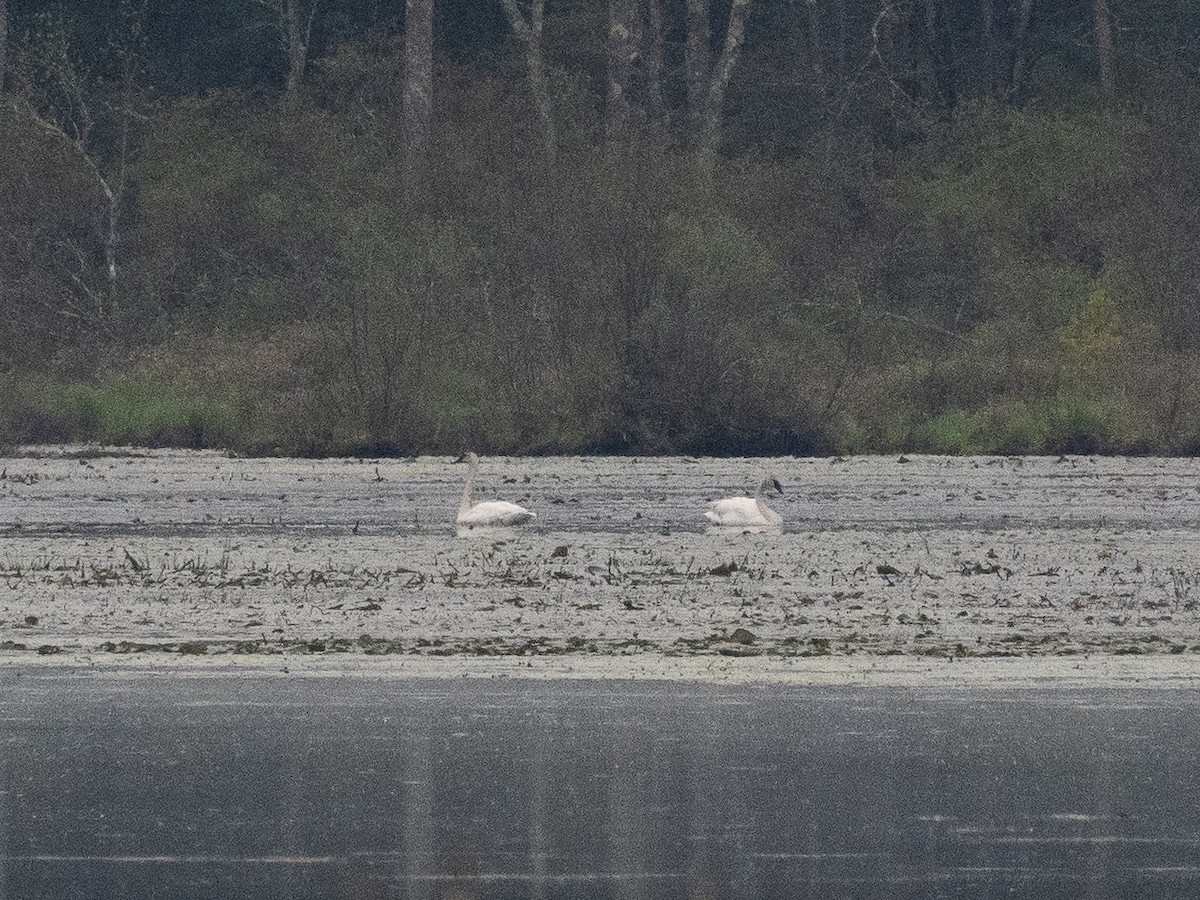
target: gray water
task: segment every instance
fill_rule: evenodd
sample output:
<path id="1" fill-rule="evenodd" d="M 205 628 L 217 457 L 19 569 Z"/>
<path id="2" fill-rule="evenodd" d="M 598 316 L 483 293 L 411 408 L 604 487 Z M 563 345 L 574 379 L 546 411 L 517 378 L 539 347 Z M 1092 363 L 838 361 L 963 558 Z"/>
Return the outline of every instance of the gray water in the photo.
<path id="1" fill-rule="evenodd" d="M 1050 527 L 1168 528 L 1200 524 L 1200 459 L 913 456 L 891 457 L 740 459 L 559 457 L 483 459 L 474 500 L 504 499 L 525 505 L 538 515 L 526 531 L 623 534 L 705 530 L 708 501 L 752 492 L 766 470 L 778 477 L 786 493 L 771 500 L 789 532 L 851 528 L 902 527 L 908 529 Z M 77 448 L 46 448 L 28 457 L 0 459 L 0 536 L 69 533 L 99 535 L 246 533 L 433 535 L 451 533 L 467 469 L 446 457 L 380 460 L 346 459 L 239 459 L 213 452 L 126 450 L 105 456 Z"/>
<path id="2" fill-rule="evenodd" d="M 9 670 L 0 679 L 0 896 L 7 898 L 382 898 L 386 897 L 713 898 L 1192 898 L 1200 895 L 1200 698 L 1191 692 L 763 687 L 624 682 L 420 681 L 381 678 L 129 677 Z"/>

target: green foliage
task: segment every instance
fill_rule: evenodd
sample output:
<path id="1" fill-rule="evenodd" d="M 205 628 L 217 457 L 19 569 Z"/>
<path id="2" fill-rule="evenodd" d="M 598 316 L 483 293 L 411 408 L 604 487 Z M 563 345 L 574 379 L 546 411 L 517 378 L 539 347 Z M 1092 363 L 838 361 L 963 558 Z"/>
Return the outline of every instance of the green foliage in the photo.
<path id="1" fill-rule="evenodd" d="M 978 429 L 978 421 L 976 416 L 962 410 L 952 409 L 922 424 L 915 429 L 914 439 L 917 447 L 926 452 L 956 455 L 966 455 L 980 452 L 980 447 L 975 441 L 975 434 Z"/>
<path id="2" fill-rule="evenodd" d="M 199 398 L 183 396 L 156 383 L 133 379 L 117 378 L 96 384 L 76 383 L 67 385 L 53 402 L 54 408 L 73 424 L 75 432 L 86 439 L 106 444 L 168 444 L 198 447 L 220 445 L 231 437 L 231 411 L 226 405 Z"/>
<path id="3" fill-rule="evenodd" d="M 1015 455 L 1032 454 L 1111 452 L 1123 444 L 1127 445 L 1127 411 L 1120 403 L 1100 402 L 1085 404 L 1061 401 L 1044 401 L 1036 403 L 1012 402 L 993 403 L 976 410 L 951 409 L 918 425 L 914 430 L 911 446 L 919 451 L 938 454 L 971 455 L 994 453 Z"/>
<path id="4" fill-rule="evenodd" d="M 915 431 L 916 446 L 926 452 L 962 455 L 989 453 L 1018 454 L 1041 454 L 1054 451 L 1060 444 L 1070 444 L 1068 433 L 1055 425 L 1055 411 L 1044 404 L 1031 405 L 1023 402 L 1001 402 L 973 411 L 957 409 L 950 410 L 920 425 Z"/>
<path id="5" fill-rule="evenodd" d="M 1122 322 L 1112 295 L 1103 285 L 1097 285 L 1079 303 L 1069 322 L 1057 331 L 1060 348 L 1061 364 L 1068 379 L 1081 391 L 1089 391 L 1098 385 L 1106 374 L 1121 343 Z"/>
<path id="6" fill-rule="evenodd" d="M 754 232 L 720 209 L 701 209 L 666 214 L 663 225 L 663 263 L 669 275 L 680 279 L 703 308 L 704 303 L 743 299 L 747 287 L 770 284 L 778 273 L 778 267 Z"/>
<path id="7" fill-rule="evenodd" d="M 319 13 L 305 87 L 283 97 L 275 19 L 229 9 L 192 27 L 225 35 L 241 76 L 190 74 L 158 55 L 128 136 L 119 127 L 117 37 L 77 69 L 80 95 L 67 102 L 20 39 L 0 122 L 0 295 L 7 321 L 0 333 L 0 434 L 10 438 L 225 444 L 256 453 L 480 451 L 1028 453 L 1157 449 L 1177 453 L 1200 446 L 1200 255 L 1195 252 L 1200 191 L 1200 82 L 1159 45 L 1196 32 L 1155 12 L 1124 10 L 1120 40 L 1154 64 L 1120 74 L 1117 97 L 1101 94 L 1076 33 L 1049 15 L 1037 21 L 1029 78 L 1018 89 L 984 68 L 976 8 L 940 6 L 955 65 L 921 42 L 917 6 L 901 4 L 880 19 L 877 6 L 848 0 L 837 28 L 822 4 L 754 4 L 741 63 L 727 95 L 723 151 L 709 172 L 693 155 L 681 50 L 667 41 L 662 118 L 649 113 L 643 60 L 632 86 L 635 117 L 620 134 L 605 129 L 604 5 L 550 5 L 544 47 L 557 143 L 550 155 L 526 79 L 526 63 L 497 6 L 493 32 L 448 8 L 438 40 L 454 45 L 437 77 L 431 153 L 422 172 L 403 167 L 403 36 L 364 6 Z M 95 172 L 125 189 L 118 216 L 118 308 L 105 305 L 105 209 Z M 104 110 L 86 140 L 32 114 Z M 250 30 L 266 33 L 255 73 L 245 73 Z M 994 49 L 1010 60 L 1010 22 L 997 17 Z M 684 34 L 683 4 L 666 5 L 672 36 Z M 150 24 L 184 38 L 165 12 Z M 95 13 L 68 1 L 81 22 Z"/>
<path id="8" fill-rule="evenodd" d="M 234 411 L 228 403 L 189 394 L 173 386 L 166 386 L 155 380 L 124 376 L 113 376 L 97 382 L 69 382 L 37 381 L 9 394 L 0 418 L 0 439 L 16 442 L 71 439 L 111 444 L 200 447 L 231 446 L 236 440 Z"/>

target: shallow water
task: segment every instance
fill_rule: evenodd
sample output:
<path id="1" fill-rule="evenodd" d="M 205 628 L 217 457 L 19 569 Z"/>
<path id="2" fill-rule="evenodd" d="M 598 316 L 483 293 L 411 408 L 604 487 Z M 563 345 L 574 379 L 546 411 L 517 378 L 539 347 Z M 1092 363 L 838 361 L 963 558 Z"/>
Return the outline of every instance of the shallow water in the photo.
<path id="1" fill-rule="evenodd" d="M 1109 900 L 1192 898 L 1200 891 L 1200 751 L 1200 700 L 1194 692 L 921 690 L 717 686 L 696 684 L 260 678 L 132 678 L 9 673 L 0 678 L 0 896 L 25 898 L 164 897 L 215 898 L 525 897 L 618 898 L 1086 898 Z"/>
<path id="2" fill-rule="evenodd" d="M 44 454 L 0 462 L 0 653 L 194 653 L 623 654 L 635 652 L 702 654 L 973 656 L 1119 653 L 1188 655 L 1200 652 L 1200 463 L 1194 460 L 889 458 L 742 460 L 552 458 L 483 460 L 476 497 L 520 501 L 539 514 L 531 526 L 455 535 L 454 514 L 466 467 L 445 458 L 381 461 L 232 459 L 214 453 L 142 452 L 121 456 Z M 764 467 L 774 472 L 788 492 L 774 503 L 785 519 L 782 534 L 707 530 L 706 501 L 756 486 Z"/>
<path id="3" fill-rule="evenodd" d="M 664 457 L 630 458 L 596 457 L 484 458 L 474 498 L 518 501 L 538 514 L 528 531 L 631 533 L 704 530 L 707 501 L 752 491 L 766 470 L 781 480 L 786 494 L 772 500 L 789 533 L 840 528 L 942 528 L 950 524 L 977 529 L 1020 527 L 1195 528 L 1200 522 L 1200 459 L 1004 457 L 953 458 L 916 456 L 761 460 Z M 149 533 L 166 527 L 174 533 L 237 529 L 398 534 L 444 534 L 451 530 L 467 466 L 442 457 L 390 460 L 235 459 L 211 452 L 121 450 L 124 455 L 81 458 L 78 450 L 50 448 L 33 457 L 0 460 L 0 529 Z"/>

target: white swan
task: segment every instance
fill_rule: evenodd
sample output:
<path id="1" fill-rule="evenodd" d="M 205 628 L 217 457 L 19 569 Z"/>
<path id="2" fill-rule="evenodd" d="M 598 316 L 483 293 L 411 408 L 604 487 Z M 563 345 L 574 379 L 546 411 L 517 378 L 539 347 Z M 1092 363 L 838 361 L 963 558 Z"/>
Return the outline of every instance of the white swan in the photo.
<path id="1" fill-rule="evenodd" d="M 471 497 L 478 468 L 479 458 L 473 451 L 466 455 L 469 469 L 457 517 L 457 524 L 469 527 L 506 525 L 520 525 L 535 517 L 535 514 L 516 504 L 504 501 L 485 501 L 472 504 Z"/>
<path id="2" fill-rule="evenodd" d="M 766 504 L 766 497 L 772 490 L 782 495 L 783 490 L 779 481 L 769 474 L 760 484 L 754 497 L 734 497 L 712 501 L 705 516 L 710 522 L 720 526 L 779 526 L 783 518 Z"/>

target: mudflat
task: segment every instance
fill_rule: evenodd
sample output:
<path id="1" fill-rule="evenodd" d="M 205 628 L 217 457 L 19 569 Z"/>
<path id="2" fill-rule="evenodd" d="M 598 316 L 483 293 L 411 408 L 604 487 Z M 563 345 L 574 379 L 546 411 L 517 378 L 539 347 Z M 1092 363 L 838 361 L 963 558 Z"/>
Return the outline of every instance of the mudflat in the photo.
<path id="1" fill-rule="evenodd" d="M 0 463 L 0 664 L 63 663 L 143 670 L 149 666 L 279 668 L 412 674 L 525 674 L 810 681 L 1074 678 L 1194 685 L 1200 668 L 1200 466 L 1192 459 L 860 457 L 844 459 L 484 458 L 474 498 L 517 501 L 538 515 L 523 527 L 457 532 L 454 520 L 467 467 L 446 457 L 393 460 L 240 459 L 215 452 L 27 448 Z M 769 501 L 785 520 L 779 531 L 713 530 L 702 516 L 709 500 L 751 492 L 766 470 L 783 482 L 785 494 Z"/>

